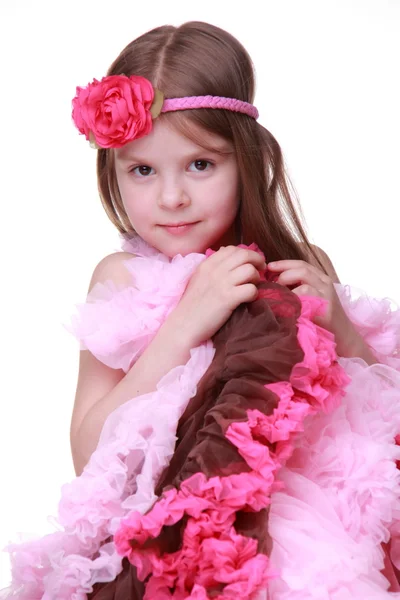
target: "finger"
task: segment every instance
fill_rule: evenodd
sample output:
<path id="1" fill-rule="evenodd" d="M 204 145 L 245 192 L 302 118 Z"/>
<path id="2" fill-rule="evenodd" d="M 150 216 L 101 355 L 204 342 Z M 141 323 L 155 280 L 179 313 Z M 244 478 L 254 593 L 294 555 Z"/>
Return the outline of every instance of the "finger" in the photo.
<path id="1" fill-rule="evenodd" d="M 218 250 L 209 256 L 206 261 L 203 261 L 204 267 L 207 270 L 211 269 L 212 270 L 216 268 L 218 269 L 222 268 L 226 269 L 226 261 L 229 261 L 231 256 L 233 256 L 236 250 L 236 246 L 221 246 Z"/>
<path id="2" fill-rule="evenodd" d="M 247 283 L 259 284 L 260 280 L 260 274 L 256 267 L 250 263 L 246 263 L 235 268 L 229 274 L 229 280 L 232 284 L 236 286 L 241 285 Z"/>
<path id="3" fill-rule="evenodd" d="M 306 264 L 305 261 L 288 259 L 284 260 L 275 261 L 267 263 L 268 270 L 274 271 L 275 272 L 279 272 L 287 270 L 287 269 L 300 268 Z"/>
<path id="4" fill-rule="evenodd" d="M 330 279 L 321 269 L 307 262 L 300 260 L 282 260 L 266 264 L 268 269 L 274 272 L 282 272 L 293 269 L 306 269 L 313 272 L 319 276 L 323 282 L 328 283 Z"/>
<path id="5" fill-rule="evenodd" d="M 316 288 L 321 291 L 323 291 L 327 284 L 327 283 L 318 271 L 316 272 L 311 268 L 303 267 L 303 266 L 297 269 L 291 269 L 280 274 L 277 280 L 277 283 L 288 286 L 289 285 L 293 285 L 297 283 L 310 285 Z"/>
<path id="6" fill-rule="evenodd" d="M 234 297 L 235 307 L 242 303 L 247 302 L 251 302 L 257 299 L 258 295 L 258 289 L 256 285 L 250 283 L 246 283 L 235 288 L 233 296 Z"/>
<path id="7" fill-rule="evenodd" d="M 266 265 L 264 257 L 255 251 L 241 248 L 236 248 L 236 252 L 232 253 L 227 259 L 228 263 L 228 268 L 232 270 L 244 264 L 249 263 L 261 270 L 266 268 Z"/>
<path id="8" fill-rule="evenodd" d="M 293 293 L 299 296 L 309 296 L 324 297 L 322 293 L 316 288 L 310 285 L 304 284 L 300 286 L 299 286 L 292 290 Z"/>
<path id="9" fill-rule="evenodd" d="M 215 253 L 210 256 L 210 259 L 213 259 L 214 262 L 221 262 L 225 260 L 235 252 L 236 247 L 234 246 L 221 246 Z"/>

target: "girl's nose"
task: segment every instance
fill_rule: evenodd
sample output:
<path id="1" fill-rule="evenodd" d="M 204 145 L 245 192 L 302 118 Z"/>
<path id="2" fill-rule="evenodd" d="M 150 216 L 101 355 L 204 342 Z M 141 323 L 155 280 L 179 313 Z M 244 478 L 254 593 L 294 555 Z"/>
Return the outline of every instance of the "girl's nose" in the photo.
<path id="1" fill-rule="evenodd" d="M 160 190 L 159 197 L 159 205 L 160 207 L 172 210 L 179 208 L 182 208 L 190 204 L 190 200 L 189 196 L 182 187 L 176 182 L 170 182 L 170 183 L 162 185 Z"/>

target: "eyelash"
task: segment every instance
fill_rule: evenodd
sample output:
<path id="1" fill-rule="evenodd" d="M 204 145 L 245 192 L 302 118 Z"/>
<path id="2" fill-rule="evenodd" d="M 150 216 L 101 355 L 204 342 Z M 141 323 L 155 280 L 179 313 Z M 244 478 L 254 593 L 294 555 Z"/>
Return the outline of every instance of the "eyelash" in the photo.
<path id="1" fill-rule="evenodd" d="M 129 171 L 139 177 L 144 178 L 148 177 L 151 173 L 146 175 L 139 174 L 136 170 L 143 168 L 150 168 L 151 171 L 153 169 L 147 165 L 139 165 L 135 167 L 134 167 Z M 190 165 L 191 165 L 195 163 L 206 163 L 211 167 L 215 165 L 213 164 L 216 164 L 211 161 L 204 159 L 197 159 L 191 162 Z M 196 168 L 195 172 L 204 172 L 201 170 L 197 170 Z M 207 168 L 204 171 L 210 170 L 208 169 Z"/>

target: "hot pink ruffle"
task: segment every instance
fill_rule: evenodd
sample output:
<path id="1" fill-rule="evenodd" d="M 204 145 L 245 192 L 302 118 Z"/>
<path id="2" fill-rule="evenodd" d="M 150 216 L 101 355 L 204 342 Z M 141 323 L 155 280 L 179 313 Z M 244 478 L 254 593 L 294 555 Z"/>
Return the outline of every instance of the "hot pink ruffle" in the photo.
<path id="1" fill-rule="evenodd" d="M 339 359 L 351 381 L 344 398 L 331 414 L 317 413 L 307 416 L 303 430 L 295 440 L 296 450 L 278 474 L 284 488 L 272 495 L 269 529 L 273 542 L 270 565 L 281 574 L 269 582 L 268 593 L 259 597 L 271 600 L 320 600 L 366 598 L 374 600 L 400 598 L 400 588 L 385 555 L 382 544 L 391 540 L 391 559 L 398 569 L 400 565 L 400 473 L 395 467 L 400 455 L 396 440 L 400 427 L 400 376 L 393 369 L 400 370 L 398 354 L 400 330 L 400 312 L 392 308 L 388 299 L 378 300 L 363 295 L 354 301 L 354 293 L 349 286 L 336 285 L 336 290 L 347 313 L 378 359 L 392 368 L 381 365 L 367 367 L 361 359 Z"/>
<path id="2" fill-rule="evenodd" d="M 182 483 L 179 490 L 173 489 L 166 492 L 149 513 L 143 516 L 136 511 L 123 520 L 115 536 L 116 549 L 137 567 L 139 580 L 147 578 L 145 600 L 174 598 L 181 600 L 200 597 L 209 599 L 208 591 L 219 585 L 223 586 L 221 593 L 212 597 L 220 600 L 236 596 L 244 600 L 253 598 L 277 573 L 269 568 L 268 558 L 257 550 L 256 541 L 237 534 L 234 527 L 236 511 L 260 511 L 270 504 L 272 495 L 281 485 L 277 480 L 277 472 L 290 456 L 294 448 L 291 438 L 302 428 L 305 416 L 323 411 L 328 413 L 338 406 L 350 379 L 336 362 L 333 335 L 320 328 L 310 320 L 324 309 L 325 304 L 318 298 L 303 298 L 302 313 L 298 321 L 298 338 L 304 353 L 304 360 L 293 369 L 291 381 L 267 386 L 283 396 L 272 416 L 267 417 L 258 411 L 248 411 L 249 421 L 231 424 L 225 435 L 236 448 L 252 470 L 243 473 L 207 479 L 199 472 Z M 187 519 L 180 549 L 172 554 L 162 553 L 156 548 L 141 547 L 146 542 L 159 536 L 163 527 L 173 525 L 182 519 L 185 514 Z M 267 444 L 261 441 L 264 434 L 267 442 L 278 441 L 276 453 L 271 451 Z"/>
<path id="3" fill-rule="evenodd" d="M 270 512 L 269 532 L 273 540 L 273 548 L 270 559 L 273 567 L 281 570 L 281 575 L 270 583 L 268 600 L 315 600 L 339 598 L 345 600 L 357 598 L 383 599 L 400 598 L 400 594 L 389 591 L 390 572 L 383 574 L 385 556 L 381 543 L 398 539 L 398 528 L 400 513 L 400 473 L 395 467 L 400 455 L 400 449 L 395 443 L 395 437 L 400 428 L 400 374 L 383 365 L 375 365 L 366 369 L 362 361 L 357 359 L 340 359 L 341 364 L 351 380 L 344 399 L 332 414 L 320 413 L 307 417 L 304 430 L 295 440 L 296 450 L 278 475 L 285 488 L 273 495 Z M 391 558 L 398 562 L 398 545 Z"/>

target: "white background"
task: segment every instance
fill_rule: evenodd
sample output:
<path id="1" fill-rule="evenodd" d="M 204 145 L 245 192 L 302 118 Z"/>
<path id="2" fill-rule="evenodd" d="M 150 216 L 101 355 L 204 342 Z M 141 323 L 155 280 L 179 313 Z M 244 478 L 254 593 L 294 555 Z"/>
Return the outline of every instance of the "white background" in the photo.
<path id="1" fill-rule="evenodd" d="M 162 24 L 178 25 L 188 20 L 205 20 L 229 30 L 246 46 L 255 63 L 258 82 L 256 101 L 261 121 L 280 142 L 295 186 L 303 205 L 312 239 L 329 254 L 342 281 L 362 288 L 374 295 L 400 299 L 400 280 L 398 275 L 400 120 L 399 114 L 400 0 L 268 0 L 238 4 L 216 0 L 155 2 L 86 0 L 64 2 L 0 0 L 0 57 L 1 181 L 2 357 L 0 440 L 1 482 L 0 505 L 0 548 L 20 532 L 43 533 L 53 530 L 45 517 L 56 513 L 61 484 L 74 478 L 69 445 L 69 425 L 75 390 L 79 351 L 78 344 L 63 327 L 79 302 L 84 301 L 93 268 L 103 256 L 118 249 L 118 233 L 108 221 L 97 196 L 95 173 L 95 153 L 72 126 L 70 114 L 75 88 L 103 76 L 112 61 L 127 43 L 147 30 Z M 4 554 L 0 561 L 0 587 L 8 583 L 8 557 Z"/>

